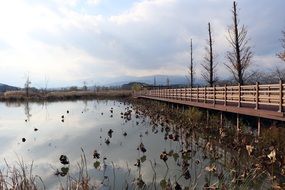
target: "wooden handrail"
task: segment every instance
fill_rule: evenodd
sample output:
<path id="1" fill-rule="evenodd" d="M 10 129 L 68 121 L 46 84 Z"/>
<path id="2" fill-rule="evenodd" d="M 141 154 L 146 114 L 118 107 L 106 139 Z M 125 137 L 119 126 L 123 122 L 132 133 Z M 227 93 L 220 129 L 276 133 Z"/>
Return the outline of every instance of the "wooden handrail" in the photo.
<path id="1" fill-rule="evenodd" d="M 241 107 L 245 104 L 252 104 L 255 109 L 259 109 L 261 105 L 274 106 L 278 106 L 278 111 L 283 113 L 283 106 L 285 106 L 285 85 L 280 80 L 279 84 L 261 84 L 257 83 L 254 85 L 245 85 L 229 86 L 225 85 L 224 87 L 219 86 L 209 87 L 184 88 L 168 89 L 159 89 L 142 91 L 138 94 L 155 97 L 161 98 L 172 99 L 195 102 L 199 102 L 215 104 L 222 104 L 226 107 L 228 103 L 235 103 L 237 107 Z"/>

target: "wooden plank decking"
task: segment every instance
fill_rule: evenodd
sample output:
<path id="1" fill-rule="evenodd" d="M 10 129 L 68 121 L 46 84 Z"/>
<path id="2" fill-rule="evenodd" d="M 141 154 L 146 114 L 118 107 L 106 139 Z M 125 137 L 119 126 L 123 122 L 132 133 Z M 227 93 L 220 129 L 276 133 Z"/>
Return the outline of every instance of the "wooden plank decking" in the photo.
<path id="1" fill-rule="evenodd" d="M 283 109 L 285 105 L 284 101 L 285 97 L 285 85 L 281 81 L 279 84 L 259 85 L 261 84 L 240 86 L 241 85 L 233 86 L 213 87 L 191 88 L 163 89 L 143 90 L 134 94 L 135 97 L 157 100 L 172 103 L 191 106 L 209 109 L 240 114 L 264 118 L 276 120 L 285 121 Z"/>

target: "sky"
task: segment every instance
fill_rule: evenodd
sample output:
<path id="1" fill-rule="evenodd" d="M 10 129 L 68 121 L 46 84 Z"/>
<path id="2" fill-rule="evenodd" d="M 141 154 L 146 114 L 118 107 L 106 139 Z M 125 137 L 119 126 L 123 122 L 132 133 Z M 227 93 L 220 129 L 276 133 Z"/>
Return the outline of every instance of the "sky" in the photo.
<path id="1" fill-rule="evenodd" d="M 200 78 L 202 64 L 208 37 L 207 30 L 208 22 L 211 22 L 214 42 L 214 52 L 217 56 L 216 60 L 218 64 L 217 70 L 219 78 L 226 78 L 231 75 L 224 65 L 227 61 L 225 57 L 229 45 L 226 39 L 228 27 L 232 24 L 231 11 L 233 1 L 228 0 L 80 0 L 11 0 L 7 1 L 0 1 L 0 83 L 23 87 L 28 75 L 33 86 L 40 88 L 45 86 L 54 87 L 69 86 L 73 85 L 82 86 L 84 81 L 89 85 L 102 85 L 121 80 L 125 78 L 161 75 L 175 75 L 183 76 L 187 75 L 187 68 L 190 62 L 190 51 L 189 44 L 191 37 L 193 41 L 193 51 L 196 73 L 196 77 Z M 237 0 L 240 24 L 246 26 L 248 30 L 249 43 L 254 54 L 251 70 L 258 69 L 262 71 L 271 71 L 277 67 L 285 67 L 284 63 L 276 57 L 276 53 L 282 50 L 280 39 L 282 35 L 281 31 L 285 29 L 285 0 Z"/>

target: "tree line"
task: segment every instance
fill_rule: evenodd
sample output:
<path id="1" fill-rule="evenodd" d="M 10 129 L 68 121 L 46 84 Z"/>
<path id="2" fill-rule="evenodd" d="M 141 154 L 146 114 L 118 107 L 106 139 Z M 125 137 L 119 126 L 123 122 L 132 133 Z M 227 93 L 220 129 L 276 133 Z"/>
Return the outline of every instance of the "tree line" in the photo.
<path id="1" fill-rule="evenodd" d="M 247 83 L 264 82 L 269 83 L 276 82 L 276 80 L 285 80 L 285 70 L 282 70 L 276 67 L 274 72 L 272 73 L 259 72 L 255 71 L 249 72 L 248 69 L 252 62 L 253 53 L 248 43 L 249 41 L 247 28 L 243 25 L 241 25 L 238 17 L 237 4 L 234 0 L 232 10 L 232 25 L 228 27 L 228 31 L 227 40 L 230 46 L 230 50 L 226 52 L 226 58 L 228 62 L 224 64 L 231 74 L 233 79 L 231 83 L 243 85 Z M 214 52 L 214 41 L 212 35 L 212 27 L 210 21 L 208 24 L 208 35 L 207 44 L 205 47 L 205 53 L 202 65 L 202 69 L 203 69 L 201 74 L 208 86 L 212 86 L 224 83 L 217 77 L 217 67 L 216 56 Z M 193 49 L 192 38 L 190 41 L 190 64 L 188 68 L 188 74 L 189 86 L 192 87 L 194 86 L 195 75 L 195 71 L 193 59 Z M 283 51 L 276 54 L 281 60 L 285 62 L 285 31 L 282 32 L 283 37 L 281 40 Z"/>

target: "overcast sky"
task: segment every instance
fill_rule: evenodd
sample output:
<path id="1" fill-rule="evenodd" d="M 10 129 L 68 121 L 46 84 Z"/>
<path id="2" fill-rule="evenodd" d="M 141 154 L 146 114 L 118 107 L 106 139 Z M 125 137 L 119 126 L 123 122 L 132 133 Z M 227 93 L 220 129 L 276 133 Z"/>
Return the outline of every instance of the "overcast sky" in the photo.
<path id="1" fill-rule="evenodd" d="M 33 86 L 42 87 L 47 79 L 49 87 L 55 87 L 73 85 L 82 85 L 85 80 L 89 85 L 100 84 L 126 76 L 171 75 L 186 75 L 186 69 L 189 64 L 190 57 L 189 52 L 189 40 L 193 38 L 194 52 L 194 59 L 197 71 L 197 76 L 200 77 L 200 65 L 203 59 L 207 36 L 207 23 L 211 22 L 213 31 L 214 49 L 219 63 L 218 72 L 220 78 L 226 77 L 230 74 L 222 64 L 226 62 L 225 53 L 229 47 L 226 40 L 227 28 L 232 23 L 231 16 L 232 0 L 226 0 L 10 0 L 0 2 L 0 83 L 23 86 L 26 78 L 29 74 Z M 282 30 L 285 30 L 285 0 L 238 0 L 240 23 L 247 26 L 254 57 L 252 69 L 258 68 L 270 71 L 277 66 L 282 66 L 282 62 L 276 58 L 276 53 L 281 50 L 280 38 Z"/>

